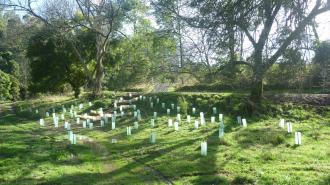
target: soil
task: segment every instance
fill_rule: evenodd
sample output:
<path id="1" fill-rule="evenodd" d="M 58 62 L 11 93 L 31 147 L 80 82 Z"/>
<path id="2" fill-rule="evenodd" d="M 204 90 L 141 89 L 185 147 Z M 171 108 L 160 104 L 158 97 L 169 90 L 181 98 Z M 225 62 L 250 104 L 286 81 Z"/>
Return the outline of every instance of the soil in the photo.
<path id="1" fill-rule="evenodd" d="M 266 97 L 266 98 L 274 101 L 278 103 L 281 102 L 288 102 L 296 104 L 305 104 L 317 106 L 329 106 L 330 104 L 330 94 L 269 94 L 264 96 Z"/>

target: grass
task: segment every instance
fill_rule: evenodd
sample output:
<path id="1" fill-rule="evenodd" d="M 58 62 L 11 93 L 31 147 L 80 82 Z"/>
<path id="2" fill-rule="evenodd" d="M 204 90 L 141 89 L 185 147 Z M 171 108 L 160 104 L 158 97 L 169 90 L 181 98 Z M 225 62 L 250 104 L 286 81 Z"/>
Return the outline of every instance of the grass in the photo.
<path id="1" fill-rule="evenodd" d="M 243 128 L 237 124 L 235 115 L 225 114 L 225 138 L 218 139 L 218 125 L 210 123 L 210 114 L 206 114 L 207 124 L 195 130 L 192 123 L 187 124 L 184 115 L 178 131 L 167 127 L 167 121 L 170 116 L 173 120 L 177 114 L 166 115 L 160 104 L 156 104 L 154 109 L 150 109 L 148 99 L 144 102 L 139 102 L 137 107 L 141 109 L 143 119 L 139 124 L 139 129 L 133 130 L 131 136 L 126 136 L 126 126 L 133 126 L 133 114 L 129 115 L 116 121 L 116 130 L 111 130 L 111 125 L 101 128 L 99 123 L 94 123 L 94 130 L 83 129 L 81 125 L 74 124 L 75 120 L 68 120 L 73 124 L 72 129 L 78 136 L 78 145 L 70 145 L 63 127 L 63 121 L 60 122 L 60 128 L 53 128 L 51 118 L 46 118 L 46 128 L 40 128 L 38 123 L 39 115 L 27 111 L 29 103 L 35 107 L 46 111 L 55 106 L 58 113 L 61 109 L 61 104 L 65 104 L 67 108 L 72 104 L 83 101 L 67 98 L 57 98 L 53 97 L 24 102 L 1 104 L 0 123 L 0 184 L 126 184 L 307 184 L 315 184 L 326 185 L 330 183 L 330 110 L 320 113 L 312 109 L 305 109 L 302 117 L 300 108 L 291 107 L 292 111 L 285 117 L 294 123 L 293 130 L 302 132 L 302 146 L 294 146 L 294 134 L 287 134 L 285 130 L 278 128 L 279 117 L 274 116 L 254 117 L 248 118 L 248 128 Z M 208 154 L 205 158 L 200 155 L 200 144 L 203 140 L 208 142 Z M 158 112 L 155 128 L 151 128 L 150 122 L 154 110 Z M 157 140 L 155 144 L 148 142 L 151 132 L 156 132 Z M 8 110 L 11 106 L 22 107 L 14 112 Z M 119 143 L 111 143 L 111 139 L 117 139 Z M 102 102 L 112 102 L 105 98 Z M 84 108 L 88 109 L 87 102 Z"/>

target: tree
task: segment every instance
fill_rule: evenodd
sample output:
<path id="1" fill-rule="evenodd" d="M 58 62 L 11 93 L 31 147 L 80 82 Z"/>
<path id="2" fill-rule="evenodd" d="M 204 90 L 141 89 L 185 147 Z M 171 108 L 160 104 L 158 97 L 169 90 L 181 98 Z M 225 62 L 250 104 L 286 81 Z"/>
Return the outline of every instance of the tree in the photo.
<path id="1" fill-rule="evenodd" d="M 0 22 L 3 22 L 3 26 L 0 32 L 0 68 L 5 72 L 15 77 L 19 82 L 21 97 L 26 98 L 30 75 L 29 61 L 26 56 L 26 49 L 28 40 L 32 34 L 38 26 L 38 23 L 26 16 L 21 19 L 19 15 L 12 11 L 7 11 L 0 15 Z"/>
<path id="2" fill-rule="evenodd" d="M 75 54 L 70 50 L 71 46 L 70 42 L 64 38 L 61 37 L 51 30 L 44 28 L 38 32 L 30 39 L 27 56 L 31 59 L 31 72 L 33 85 L 30 87 L 36 92 L 51 92 L 58 91 L 65 83 L 69 83 L 72 87 L 75 93 L 75 97 L 78 97 L 80 93 L 80 89 L 86 82 L 87 77 L 83 70 L 82 64 L 79 61 Z M 88 44 L 94 44 L 86 42 L 82 39 L 78 44 L 83 48 L 89 48 Z M 82 32 L 76 34 L 81 35 L 77 37 L 82 38 L 88 36 L 93 39 L 93 34 L 89 35 L 89 34 L 82 31 Z M 87 55 L 83 57 L 88 58 Z"/>
<path id="3" fill-rule="evenodd" d="M 251 67 L 253 71 L 251 97 L 254 101 L 259 102 L 263 94 L 263 78 L 267 71 L 285 52 L 288 47 L 296 40 L 301 41 L 305 30 L 312 22 L 316 16 L 329 10 L 330 10 L 330 1 L 324 2 L 320 0 L 317 0 L 314 5 L 308 1 L 304 0 L 300 1 L 283 1 L 285 0 L 275 1 L 268 0 L 263 2 L 251 1 L 238 4 L 237 10 L 235 10 L 235 14 L 238 15 L 235 19 L 235 24 L 243 31 L 253 47 L 253 51 L 250 62 L 245 64 L 252 66 Z M 255 34 L 258 29 L 261 30 L 260 34 L 256 37 L 253 36 L 253 31 Z M 287 16 L 281 14 L 285 12 Z M 310 11 L 308 7 L 312 7 Z M 251 24 L 251 19 L 254 24 Z"/>
<path id="4" fill-rule="evenodd" d="M 42 8 L 44 8 L 42 12 L 37 12 L 35 6 L 33 6 L 33 1 L 29 0 L 21 0 L 13 1 L 9 0 L 4 3 L 0 4 L 8 9 L 11 8 L 24 11 L 44 22 L 47 26 L 52 28 L 65 37 L 67 37 L 71 44 L 72 49 L 75 53 L 84 67 L 86 73 L 88 72 L 87 67 L 87 60 L 82 56 L 81 52 L 82 52 L 76 44 L 76 40 L 71 38 L 72 32 L 77 28 L 84 28 L 95 34 L 95 54 L 94 58 L 95 64 L 91 74 L 89 74 L 90 78 L 94 80 L 94 85 L 93 90 L 96 95 L 100 93 L 102 89 L 102 84 L 104 76 L 104 58 L 108 49 L 111 40 L 117 35 L 121 33 L 120 29 L 130 12 L 134 7 L 138 1 L 130 0 L 117 1 L 107 0 L 101 0 L 97 1 L 91 0 L 82 0 L 68 1 L 58 0 L 44 1 Z"/>
<path id="5" fill-rule="evenodd" d="M 1 99 L 18 100 L 20 97 L 20 83 L 18 79 L 20 75 L 19 71 L 19 67 L 18 63 L 13 59 L 15 59 L 13 54 L 9 49 L 9 48 L 5 46 L 4 42 L 2 42 L 0 48 L 0 81 L 2 81 L 0 85 L 0 95 Z M 4 25 L 3 30 L 5 31 L 2 33 L 6 33 L 6 29 Z M 0 40 L 4 40 L 5 39 L 0 36 Z M 2 37 L 5 37 L 6 34 L 3 34 Z"/>
<path id="6" fill-rule="evenodd" d="M 317 46 L 314 59 L 314 63 L 319 66 L 320 70 L 318 70 L 319 74 L 317 75 L 322 78 L 320 79 L 318 79 L 322 82 L 320 83 L 323 89 L 323 92 L 325 92 L 325 88 L 330 85 L 330 77 L 329 79 L 330 73 L 330 41 L 325 41 L 323 42 L 322 42 Z"/>
<path id="7" fill-rule="evenodd" d="M 188 30 L 185 30 L 186 26 L 184 21 L 183 21 L 172 12 L 165 8 L 162 7 L 167 6 L 169 6 L 173 8 L 177 12 L 179 13 L 184 10 L 182 9 L 184 1 L 182 0 L 173 0 L 169 1 L 165 0 L 166 1 L 151 1 L 153 5 L 155 13 L 155 17 L 156 17 L 158 22 L 161 27 L 161 30 L 165 31 L 172 35 L 176 39 L 177 43 L 177 51 L 176 56 L 178 63 L 176 68 L 178 73 L 185 73 L 184 68 L 187 62 L 186 54 L 188 49 L 186 48 L 184 38 L 185 32 Z M 184 79 L 182 78 L 180 83 L 184 84 Z"/>
<path id="8" fill-rule="evenodd" d="M 139 83 L 147 83 L 151 79 L 159 81 L 165 81 L 167 74 L 171 72 L 172 61 L 170 56 L 174 55 L 176 51 L 176 44 L 174 38 L 164 33 L 155 31 L 147 22 L 141 23 L 141 22 L 135 25 L 135 34 L 131 36 L 117 40 L 111 47 L 107 57 L 108 62 L 107 69 L 108 87 L 117 89 L 121 89 L 134 86 Z"/>
<path id="9" fill-rule="evenodd" d="M 17 67 L 16 74 L 12 74 L 19 80 L 19 84 L 21 91 L 22 97 L 25 98 L 25 97 L 29 83 L 28 80 L 30 78 L 30 74 L 29 62 L 25 55 L 27 44 L 28 39 L 31 35 L 34 30 L 35 24 L 29 25 L 14 12 L 10 11 L 5 13 L 4 16 L 6 23 L 5 36 L 2 42 L 7 51 L 11 53 L 11 61 L 15 63 L 16 67 Z"/>
<path id="10" fill-rule="evenodd" d="M 330 0 L 316 0 L 315 3 L 307 0 L 290 1 L 286 0 L 267 0 L 261 1 L 257 0 L 247 1 L 231 1 L 225 0 L 217 1 L 209 0 L 203 1 L 195 0 L 191 0 L 189 4 L 191 8 L 192 16 L 180 15 L 173 7 L 165 6 L 180 17 L 194 27 L 201 27 L 210 29 L 217 33 L 221 32 L 226 34 L 217 34 L 227 38 L 231 61 L 237 64 L 243 64 L 251 67 L 253 74 L 251 81 L 251 99 L 255 102 L 259 102 L 263 95 L 263 80 L 265 75 L 268 70 L 283 54 L 290 45 L 301 45 L 305 38 L 304 33 L 308 26 L 313 26 L 315 17 L 320 14 L 330 10 Z M 248 39 L 253 50 L 248 53 L 250 55 L 245 62 L 242 59 L 238 61 L 234 59 L 234 46 L 238 44 L 239 39 L 236 39 L 240 33 L 244 33 L 245 37 Z"/>
<path id="11" fill-rule="evenodd" d="M 314 60 L 314 62 L 323 66 L 326 66 L 330 64 L 330 41 L 325 41 L 318 44 L 318 46 L 316 48 Z"/>
<path id="12" fill-rule="evenodd" d="M 0 52 L 0 70 L 9 74 L 11 74 L 17 77 L 19 74 L 19 68 L 17 63 L 14 59 L 13 61 L 13 54 L 9 51 L 5 52 Z"/>
<path id="13" fill-rule="evenodd" d="M 109 46 L 111 40 L 119 29 L 120 29 L 125 18 L 128 12 L 133 9 L 134 1 L 127 0 L 123 1 L 113 1 L 101 0 L 94 4 L 92 0 L 86 1 L 80 1 L 78 0 L 76 1 L 80 11 L 82 20 L 80 20 L 78 24 L 96 33 L 96 55 L 95 59 L 96 63 L 95 70 L 95 78 L 94 93 L 99 94 L 102 89 L 102 83 L 104 76 L 104 66 L 103 61 Z"/>
<path id="14" fill-rule="evenodd" d="M 303 54 L 297 49 L 292 48 L 288 48 L 284 53 L 281 59 L 268 70 L 264 80 L 266 85 L 267 85 L 268 89 L 293 89 L 295 88 L 299 90 L 303 90 L 303 86 L 305 83 L 305 76 L 307 73 L 307 64 L 306 60 L 303 59 Z"/>

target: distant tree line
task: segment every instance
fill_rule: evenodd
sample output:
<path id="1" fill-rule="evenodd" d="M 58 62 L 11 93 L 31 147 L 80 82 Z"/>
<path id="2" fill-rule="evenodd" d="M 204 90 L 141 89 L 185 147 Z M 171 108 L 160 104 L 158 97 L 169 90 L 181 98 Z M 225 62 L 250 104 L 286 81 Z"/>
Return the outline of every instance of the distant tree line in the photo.
<path id="1" fill-rule="evenodd" d="M 290 1 L 283 0 L 247 1 L 150 0 L 151 1 L 135 0 L 114 1 L 110 0 L 95 1 L 91 0 L 61 1 L 57 0 L 39 1 L 37 8 L 33 1 L 25 0 L 8 1 L 0 2 L 0 68 L 1 72 L 0 91 L 1 99 L 15 100 L 39 93 L 66 92 L 73 91 L 77 98 L 83 89 L 90 90 L 97 96 L 104 90 L 120 90 L 134 88 L 139 84 L 160 83 L 173 83 L 178 87 L 197 84 L 196 90 L 208 89 L 217 91 L 226 90 L 250 90 L 251 101 L 258 102 L 263 98 L 263 90 L 282 90 L 295 89 L 302 91 L 309 89 L 320 88 L 324 93 L 329 89 L 329 60 L 330 46 L 329 42 L 319 40 L 315 17 L 330 10 L 330 0 L 310 1 L 306 0 Z M 14 13 L 18 11 L 25 12 L 24 16 Z M 152 21 L 158 22 L 155 27 Z"/>

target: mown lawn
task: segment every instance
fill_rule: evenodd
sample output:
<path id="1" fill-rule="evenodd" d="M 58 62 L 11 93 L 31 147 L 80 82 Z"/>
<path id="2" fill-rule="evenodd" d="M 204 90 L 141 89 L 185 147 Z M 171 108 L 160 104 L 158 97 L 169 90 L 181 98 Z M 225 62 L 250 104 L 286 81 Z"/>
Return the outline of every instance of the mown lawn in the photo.
<path id="1" fill-rule="evenodd" d="M 218 139 L 218 124 L 210 124 L 210 114 L 206 114 L 206 126 L 201 126 L 198 130 L 194 129 L 193 122 L 188 124 L 184 115 L 178 132 L 166 125 L 169 118 L 175 119 L 174 109 L 171 115 L 167 117 L 165 109 L 161 109 L 160 104 L 155 104 L 155 109 L 158 113 L 155 127 L 151 128 L 150 120 L 154 112 L 148 106 L 148 101 L 137 103 L 142 113 L 142 119 L 139 123 L 139 128 L 133 130 L 131 136 L 126 136 L 126 126 L 133 126 L 134 119 L 131 112 L 123 118 L 117 118 L 116 130 L 111 130 L 111 123 L 102 128 L 99 123 L 94 123 L 94 129 L 82 128 L 82 125 L 75 124 L 75 120 L 69 119 L 73 132 L 78 135 L 78 145 L 70 145 L 67 133 L 63 127 L 65 121 L 60 121 L 60 128 L 53 128 L 52 118 L 46 118 L 46 125 L 43 129 L 39 127 L 39 115 L 34 112 L 35 108 L 39 107 L 39 114 L 44 115 L 44 111 L 55 107 L 58 113 L 62 103 L 67 107 L 77 101 L 67 98 L 47 99 L 30 102 L 20 102 L 15 105 L 24 105 L 22 109 L 9 111 L 10 103 L 0 105 L 2 111 L 0 115 L 0 184 L 167 184 L 309 184 L 330 184 L 330 111 L 319 113 L 314 110 L 304 110 L 305 118 L 297 120 L 293 110 L 292 117 L 285 117 L 293 123 L 293 131 L 302 131 L 302 146 L 294 146 L 294 133 L 288 135 L 285 129 L 278 128 L 279 117 L 248 118 L 248 127 L 244 128 L 235 122 L 237 117 L 225 115 L 225 137 Z M 200 144 L 203 140 L 208 142 L 208 155 L 204 157 L 200 155 Z M 149 137 L 152 132 L 156 133 L 157 140 L 155 144 L 150 144 Z M 27 111 L 31 103 L 34 107 L 32 112 Z M 117 139 L 118 143 L 111 143 L 111 139 Z"/>

